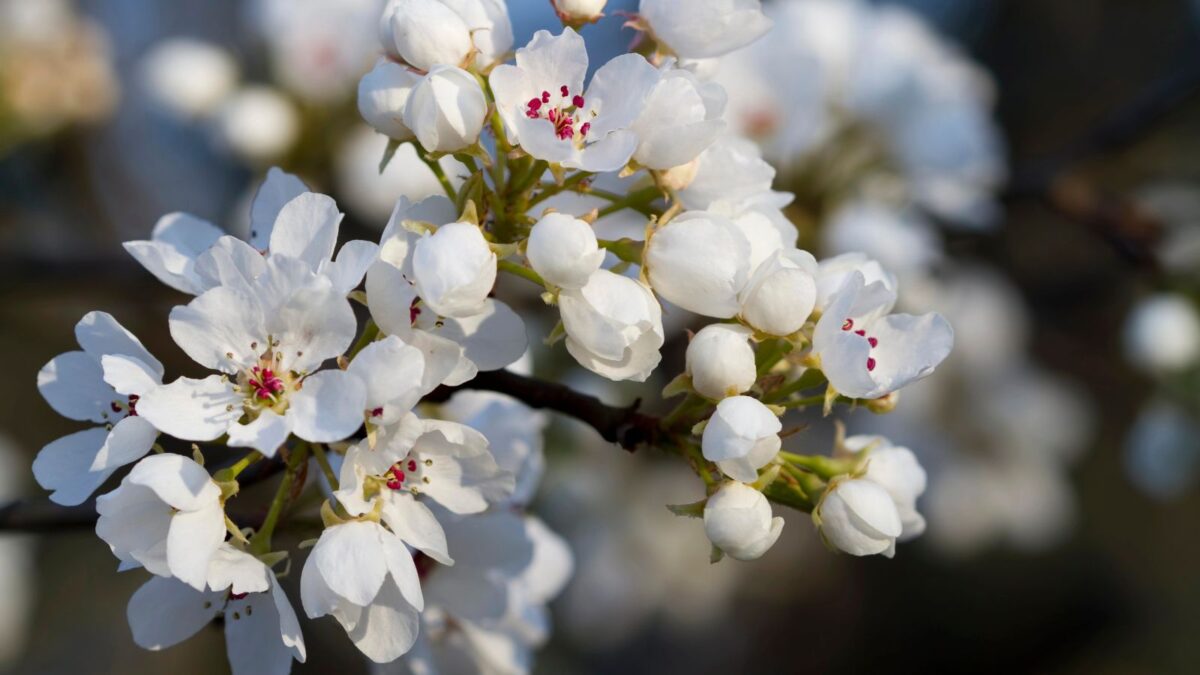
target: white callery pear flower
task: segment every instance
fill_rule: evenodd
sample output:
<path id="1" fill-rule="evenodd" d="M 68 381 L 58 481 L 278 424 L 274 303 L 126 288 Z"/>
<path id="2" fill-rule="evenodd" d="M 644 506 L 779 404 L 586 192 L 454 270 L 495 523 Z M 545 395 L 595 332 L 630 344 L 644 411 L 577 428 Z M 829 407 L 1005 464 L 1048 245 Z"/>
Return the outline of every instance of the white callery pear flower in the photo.
<path id="1" fill-rule="evenodd" d="M 692 210 L 677 217 L 655 231 L 646 245 L 644 257 L 647 277 L 654 292 L 666 300 L 688 311 L 715 318 L 731 318 L 739 311 L 738 297 L 750 276 L 750 245 L 742 231 L 727 218 L 716 214 Z"/>
<path id="2" fill-rule="evenodd" d="M 532 228 L 527 242 L 526 255 L 534 270 L 551 284 L 566 289 L 578 289 L 583 287 L 594 272 L 599 269 L 605 257 L 605 252 L 599 248 L 595 233 L 589 223 L 564 213 L 549 213 L 540 219 Z"/>
<path id="3" fill-rule="evenodd" d="M 210 563 L 206 589 L 198 590 L 173 578 L 153 577 L 134 592 L 127 606 L 127 616 L 135 643 L 148 650 L 157 651 L 171 647 L 198 633 L 218 616 L 222 616 L 229 662 L 234 675 L 287 675 L 294 660 L 303 663 L 306 658 L 306 648 L 295 611 L 270 569 L 256 557 L 223 543 Z"/>
<path id="4" fill-rule="evenodd" d="M 761 150 L 752 141 L 732 135 L 725 135 L 713 142 L 696 160 L 695 176 L 678 194 L 687 209 L 709 209 L 719 202 L 725 202 L 734 205 L 774 195 L 770 190 L 776 174 L 775 169 L 762 158 Z M 785 204 L 790 200 L 790 196 L 785 195 L 778 199 Z"/>
<path id="5" fill-rule="evenodd" d="M 481 87 L 473 75 L 456 66 L 441 65 L 433 67 L 413 88 L 404 106 L 403 123 L 415 136 L 427 152 L 456 152 L 476 143 L 482 130 L 488 110 L 488 103 Z"/>
<path id="6" fill-rule="evenodd" d="M 325 528 L 306 560 L 301 577 L 301 599 L 306 615 L 312 619 L 332 614 L 359 650 L 375 663 L 387 663 L 400 657 L 412 647 L 419 629 L 419 614 L 425 605 L 418 573 L 411 554 L 401 539 L 378 523 L 370 521 L 351 521 Z"/>
<path id="7" fill-rule="evenodd" d="M 513 31 L 505 0 L 441 0 L 441 2 L 456 12 L 470 29 L 474 45 L 477 51 L 475 62 L 477 68 L 483 70 L 495 63 L 511 51 L 514 43 Z"/>
<path id="8" fill-rule="evenodd" d="M 430 392 L 424 379 L 425 360 L 421 351 L 395 336 L 389 336 L 366 345 L 351 361 L 346 371 L 362 380 L 365 390 L 365 417 L 372 425 L 381 426 L 396 422 L 417 404 L 422 396 Z"/>
<path id="9" fill-rule="evenodd" d="M 720 487 L 717 492 L 708 498 L 703 513 L 705 532 L 711 543 L 731 558 L 744 561 L 757 559 L 773 546 L 780 534 L 785 520 L 778 516 L 772 517 L 772 510 L 767 498 L 759 491 L 741 482 L 727 482 Z"/>
<path id="10" fill-rule="evenodd" d="M 817 309 L 823 311 L 827 308 L 834 294 L 841 289 L 851 275 L 856 272 L 862 276 L 865 284 L 870 285 L 878 282 L 892 292 L 896 292 L 898 285 L 896 277 L 875 260 L 860 252 L 850 252 L 824 259 L 819 262 L 816 277 L 818 294 L 817 301 Z"/>
<path id="11" fill-rule="evenodd" d="M 677 56 L 694 59 L 717 57 L 751 44 L 769 31 L 773 23 L 763 12 L 759 0 L 640 0 L 639 15 L 648 23 L 653 36 Z"/>
<path id="12" fill-rule="evenodd" d="M 686 372 L 691 378 L 693 388 L 708 399 L 718 400 L 743 393 L 751 388 L 757 379 L 754 351 L 749 341 L 753 332 L 748 328 L 734 324 L 712 324 L 700 330 L 691 340 L 686 351 Z"/>
<path id="13" fill-rule="evenodd" d="M 419 296 L 436 314 L 457 318 L 468 317 L 482 312 L 495 281 L 497 272 L 497 258 L 477 225 L 464 222 L 457 222 L 439 226 L 434 233 L 420 238 L 413 247 L 412 262 L 413 279 Z"/>
<path id="14" fill-rule="evenodd" d="M 817 288 L 815 274 L 818 268 L 814 257 L 806 251 L 794 249 L 787 252 L 777 252 L 757 269 L 739 296 L 741 318 L 756 329 L 770 335 L 783 336 L 790 335 L 801 329 L 815 309 L 817 300 Z"/>
<path id="15" fill-rule="evenodd" d="M 856 271 L 850 274 L 841 288 L 834 294 L 814 330 L 813 351 L 821 360 L 821 367 L 831 386 L 840 393 L 851 398 L 873 399 L 886 395 L 928 375 L 950 354 L 954 340 L 953 328 L 941 315 L 934 313 L 922 315 L 890 314 L 896 300 L 896 292 L 882 281 L 866 284 L 862 274 Z"/>
<path id="16" fill-rule="evenodd" d="M 414 140 L 417 136 L 404 120 L 407 103 L 415 88 L 423 79 L 419 73 L 388 59 L 380 59 L 371 70 L 359 80 L 357 95 L 357 106 L 360 114 L 368 124 L 381 134 L 398 141 Z"/>
<path id="17" fill-rule="evenodd" d="M 674 67 L 674 63 L 667 63 L 661 74 L 661 78 L 647 98 L 642 112 L 630 127 L 638 136 L 639 144 L 632 158 L 639 164 L 650 169 L 666 170 L 691 163 L 720 136 L 726 125 L 722 117 L 726 103 L 726 96 L 723 88 L 716 84 L 701 81 L 689 71 Z"/>
<path id="18" fill-rule="evenodd" d="M 140 397 L 162 385 L 163 367 L 145 348 L 137 338 L 105 312 L 89 312 L 74 328 L 81 350 L 64 353 L 51 360 L 38 372 L 38 390 L 55 411 L 68 418 L 100 425 L 59 438 L 44 447 L 33 462 L 33 473 L 39 484 L 52 492 L 50 499 L 56 503 L 71 506 L 82 503 L 118 468 L 138 460 L 149 452 L 159 431 L 137 411 Z"/>
<path id="19" fill-rule="evenodd" d="M 926 473 L 913 452 L 905 447 L 892 445 L 887 439 L 879 436 L 858 435 L 846 438 L 843 443 L 846 448 L 853 451 L 868 449 L 866 470 L 862 478 L 879 484 L 891 495 L 901 519 L 903 530 L 898 540 L 903 542 L 921 535 L 925 529 L 925 519 L 916 509 L 916 501 L 925 491 L 927 484 Z"/>
<path id="20" fill-rule="evenodd" d="M 776 253 L 782 252 L 791 255 L 796 246 L 798 231 L 782 211 L 782 207 L 790 203 L 791 197 L 785 193 L 766 192 L 758 196 L 738 202 L 717 201 L 712 204 L 708 211 L 728 217 L 750 242 L 750 270 L 754 272 Z"/>
<path id="21" fill-rule="evenodd" d="M 1126 321 L 1123 338 L 1126 356 L 1135 365 L 1150 371 L 1177 371 L 1188 367 L 1200 360 L 1200 314 L 1193 302 L 1186 297 L 1178 294 L 1160 293 L 1149 297 L 1138 302 Z"/>
<path id="22" fill-rule="evenodd" d="M 462 66 L 474 48 L 470 30 L 463 18 L 446 3 L 436 0 L 390 0 L 384 10 L 380 25 L 380 37 L 385 51 L 392 57 L 403 61 L 417 69 L 427 71 L 438 65 Z"/>
<path id="23" fill-rule="evenodd" d="M 139 67 L 141 82 L 154 101 L 176 115 L 186 118 L 201 117 L 215 112 L 236 87 L 239 76 L 237 62 L 229 52 L 213 44 L 190 38 L 171 38 L 157 43 L 142 57 Z"/>
<path id="24" fill-rule="evenodd" d="M 489 81 L 495 94 L 496 104 L 511 139 L 533 157 L 569 168 L 593 172 L 617 171 L 625 165 L 638 147 L 638 135 L 629 128 L 641 113 L 647 97 L 659 79 L 658 71 L 638 54 L 627 54 L 616 57 L 597 70 L 585 92 L 583 87 L 589 60 L 583 39 L 572 29 L 567 28 L 557 37 L 544 30 L 536 33 L 530 43 L 516 52 L 516 65 L 501 64 L 492 71 Z"/>
<path id="25" fill-rule="evenodd" d="M 261 164 L 274 161 L 283 155 L 295 142 L 300 132 L 300 114 L 293 103 L 277 89 L 265 86 L 248 86 L 240 90 L 226 100 L 217 112 L 216 128 L 222 142 L 233 152 L 248 161 Z"/>
<path id="26" fill-rule="evenodd" d="M 171 454 L 159 454 L 142 459 L 113 491 L 97 498 L 96 507 L 99 517 L 95 530 L 123 565 L 139 564 L 153 574 L 174 577 L 196 590 L 202 590 L 207 582 L 209 565 L 225 538 L 226 527 L 221 488 L 214 482 L 205 469 L 190 458 Z"/>
<path id="27" fill-rule="evenodd" d="M 566 348 L 579 364 L 591 371 L 614 381 L 629 380 L 641 382 L 647 379 L 661 360 L 660 349 L 665 341 L 662 323 L 662 310 L 652 292 L 638 281 L 602 269 L 594 272 L 582 289 L 562 292 L 559 297 L 559 307 L 566 335 Z"/>
<path id="28" fill-rule="evenodd" d="M 532 409 L 517 400 L 502 394 L 479 391 L 459 391 L 441 408 L 441 412 L 449 419 L 478 430 L 488 439 L 489 449 L 500 468 L 513 474 L 515 485 L 509 503 L 524 507 L 532 502 L 545 469 L 544 442 L 543 432 L 549 423 L 547 414 Z"/>
<path id="29" fill-rule="evenodd" d="M 896 541 L 904 530 L 899 512 L 892 497 L 882 485 L 869 480 L 841 478 L 831 482 L 813 514 L 814 520 L 818 525 L 822 536 L 831 547 L 852 555 L 861 556 L 881 554 L 889 558 L 894 557 Z"/>
<path id="30" fill-rule="evenodd" d="M 576 24 L 594 22 L 603 16 L 603 10 L 608 0 L 551 0 L 551 3 L 559 17 L 565 23 Z"/>
<path id="31" fill-rule="evenodd" d="M 733 396 L 721 401 L 705 427 L 701 441 L 702 451 L 705 458 L 716 463 L 724 474 L 737 481 L 751 483 L 758 479 L 758 470 L 772 461 L 778 453 L 782 443 L 779 433 L 782 429 L 782 424 L 778 417 L 765 405 L 756 399 L 746 396 Z"/>
<path id="32" fill-rule="evenodd" d="M 944 254 L 944 247 L 939 232 L 931 222 L 910 208 L 898 208 L 894 205 L 865 198 L 860 198 L 845 204 L 830 216 L 822 232 L 823 250 L 832 254 L 855 252 L 866 255 L 876 260 L 888 270 L 903 278 L 911 278 L 926 274 L 940 261 Z"/>
<path id="33" fill-rule="evenodd" d="M 228 433 L 230 447 L 251 447 L 271 457 L 292 433 L 311 442 L 332 442 L 345 439 L 362 425 L 367 399 L 366 387 L 359 378 L 339 369 L 316 372 L 324 362 L 344 353 L 355 337 L 356 319 L 348 300 L 326 277 L 315 274 L 302 260 L 281 256 L 266 259 L 266 271 L 255 279 L 257 294 L 247 285 L 217 286 L 171 312 L 170 330 L 177 344 L 196 362 L 219 373 L 203 379 L 180 378 L 141 398 L 139 413 L 162 431 L 183 440 L 210 441 Z"/>

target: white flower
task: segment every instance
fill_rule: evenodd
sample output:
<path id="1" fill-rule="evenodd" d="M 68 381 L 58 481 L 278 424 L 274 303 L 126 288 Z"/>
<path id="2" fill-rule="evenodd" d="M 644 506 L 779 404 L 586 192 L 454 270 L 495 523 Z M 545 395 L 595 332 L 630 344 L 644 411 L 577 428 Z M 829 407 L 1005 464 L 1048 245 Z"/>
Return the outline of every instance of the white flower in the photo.
<path id="1" fill-rule="evenodd" d="M 703 515 L 706 534 L 712 544 L 732 558 L 745 561 L 757 559 L 771 548 L 780 535 L 784 522 L 782 517 L 773 517 L 770 504 L 761 492 L 743 483 L 737 482 L 727 482 L 714 494 L 708 498 Z"/>
<path id="2" fill-rule="evenodd" d="M 638 136 L 639 144 L 633 158 L 641 165 L 652 169 L 665 170 L 692 162 L 719 137 L 725 128 L 725 122 L 721 119 L 726 103 L 725 91 L 717 84 L 702 82 L 690 72 L 667 64 L 659 81 L 650 94 L 640 115 L 630 127 Z"/>
<path id="3" fill-rule="evenodd" d="M 905 279 L 926 273 L 943 257 L 943 246 L 939 233 L 930 222 L 912 210 L 864 198 L 848 202 L 831 215 L 822 231 L 823 251 L 833 254 L 858 252 L 876 260 L 888 270 Z"/>
<path id="4" fill-rule="evenodd" d="M 695 176 L 678 195 L 688 209 L 708 209 L 719 202 L 735 204 L 770 194 L 776 171 L 762 157 L 761 152 L 753 142 L 736 136 L 726 135 L 713 142 L 697 159 Z"/>
<path id="5" fill-rule="evenodd" d="M 218 112 L 217 128 L 223 142 L 236 154 L 251 162 L 265 163 L 277 159 L 289 149 L 298 136 L 300 129 L 299 113 L 289 100 L 273 88 L 262 86 L 250 86 L 242 89 L 227 100 Z"/>
<path id="6" fill-rule="evenodd" d="M 266 271 L 254 279 L 254 284 L 217 286 L 171 312 L 170 329 L 175 342 L 196 362 L 219 373 L 203 379 L 180 378 L 151 392 L 139 401 L 139 413 L 163 432 L 184 440 L 209 441 L 228 433 L 230 447 L 252 447 L 271 457 L 292 433 L 311 442 L 333 442 L 346 438 L 361 426 L 367 398 L 365 385 L 359 378 L 338 369 L 315 372 L 323 362 L 344 353 L 355 337 L 356 319 L 348 300 L 323 276 L 315 275 L 302 261 L 284 255 L 266 259 Z"/>
<path id="7" fill-rule="evenodd" d="M 913 452 L 907 448 L 893 445 L 884 437 L 859 435 L 846 438 L 843 443 L 846 448 L 853 451 L 859 451 L 868 448 L 866 470 L 862 478 L 880 484 L 892 497 L 901 520 L 903 531 L 897 540 L 904 541 L 920 536 L 925 530 L 925 520 L 916 509 L 916 502 L 927 486 L 926 474 Z"/>
<path id="8" fill-rule="evenodd" d="M 480 314 L 495 282 L 497 270 L 497 256 L 490 248 L 479 227 L 471 223 L 457 222 L 441 226 L 431 235 L 420 238 L 413 249 L 412 266 L 415 286 L 422 300 L 439 315 L 460 318 Z"/>
<path id="9" fill-rule="evenodd" d="M 462 66 L 474 47 L 469 28 L 463 18 L 445 3 L 435 0 L 390 0 L 385 9 L 380 23 L 381 39 L 385 51 L 394 58 L 399 59 L 420 70 L 427 71 L 438 65 Z"/>
<path id="10" fill-rule="evenodd" d="M 565 213 L 550 213 L 539 220 L 533 227 L 528 238 L 526 254 L 533 269 L 548 282 L 565 289 L 581 289 L 604 260 L 605 252 L 599 249 L 595 233 L 588 223 Z"/>
<path id="11" fill-rule="evenodd" d="M 435 66 L 412 90 L 404 107 L 404 125 L 411 129 L 425 150 L 431 152 L 455 152 L 475 143 L 478 139 L 488 111 L 488 103 L 480 86 L 473 75 L 455 66 Z"/>
<path id="12" fill-rule="evenodd" d="M 641 0 L 638 13 L 648 23 L 655 38 L 664 43 L 675 55 L 686 58 L 706 58 L 720 56 L 750 44 L 766 33 L 772 27 L 772 21 L 763 14 L 759 0 Z"/>
<path id="13" fill-rule="evenodd" d="M 584 93 L 583 84 L 588 67 L 588 58 L 583 39 L 569 27 L 560 36 L 553 36 L 546 31 L 537 31 L 529 45 L 516 51 L 516 65 L 499 65 L 491 72 L 490 79 L 498 110 L 512 139 L 533 157 L 570 168 L 593 172 L 616 171 L 625 165 L 637 148 L 639 138 L 629 127 L 641 112 L 646 98 L 659 79 L 658 71 L 639 55 L 629 54 L 618 56 L 601 67 L 592 77 L 588 90 Z"/>
<path id="14" fill-rule="evenodd" d="M 387 425 L 400 420 L 402 416 L 418 403 L 419 399 L 430 391 L 424 377 L 425 363 L 422 351 L 405 343 L 397 336 L 388 336 L 364 347 L 354 358 L 346 369 L 348 373 L 359 378 L 363 383 L 365 391 L 365 414 L 368 421 L 375 426 Z"/>
<path id="15" fill-rule="evenodd" d="M 705 427 L 701 438 L 702 451 L 705 458 L 716 463 L 724 474 L 735 480 L 748 483 L 754 482 L 758 477 L 758 470 L 772 461 L 780 450 L 781 442 L 779 435 L 782 425 L 778 417 L 759 400 L 746 396 L 734 396 L 721 401 Z"/>
<path id="16" fill-rule="evenodd" d="M 359 112 L 366 122 L 378 132 L 398 141 L 410 140 L 417 137 L 404 120 L 406 105 L 414 89 L 423 79 L 419 73 L 387 59 L 380 59 L 371 71 L 362 77 L 358 84 L 357 104 Z"/>
<path id="17" fill-rule="evenodd" d="M 703 396 L 715 400 L 737 395 L 749 390 L 757 378 L 754 352 L 749 341 L 752 331 L 747 328 L 733 324 L 712 324 L 702 329 L 693 337 L 686 350 L 686 370 L 692 381 L 693 388 Z"/>
<path id="18" fill-rule="evenodd" d="M 902 535 L 903 527 L 899 513 L 892 498 L 883 486 L 868 480 L 843 478 L 832 481 L 812 515 L 823 537 L 831 547 L 856 556 L 882 554 L 889 558 L 894 555 L 896 539 Z"/>
<path id="19" fill-rule="evenodd" d="M 513 31 L 505 0 L 439 0 L 458 14 L 470 29 L 477 53 L 475 61 L 476 67 L 482 70 L 496 62 L 511 51 L 513 46 Z"/>
<path id="20" fill-rule="evenodd" d="M 545 413 L 531 409 L 515 399 L 496 393 L 480 391 L 459 391 L 445 404 L 441 406 L 441 413 L 449 419 L 478 430 L 488 439 L 489 449 L 499 467 L 514 475 L 515 485 L 510 501 L 513 505 L 524 506 L 532 502 L 545 469 L 544 444 L 543 431 L 550 421 Z"/>
<path id="21" fill-rule="evenodd" d="M 172 578 L 154 577 L 141 586 L 131 597 L 127 607 L 127 616 L 135 643 L 146 649 L 156 651 L 168 648 L 192 636 L 207 626 L 218 615 L 222 615 L 229 662 L 235 675 L 283 675 L 290 672 L 292 661 L 304 662 L 306 657 L 305 644 L 294 609 L 270 569 L 256 558 L 224 543 L 210 561 L 207 577 L 207 589 L 197 590 Z"/>
<path id="22" fill-rule="evenodd" d="M 64 353 L 51 360 L 38 373 L 38 390 L 55 411 L 68 418 L 102 425 L 65 436 L 45 446 L 33 462 L 33 472 L 39 484 L 52 492 L 49 498 L 57 504 L 74 505 L 82 503 L 118 468 L 139 459 L 149 452 L 158 434 L 157 430 L 137 412 L 138 398 L 161 385 L 164 368 L 132 334 L 106 313 L 90 312 L 74 328 L 81 350 Z"/>
<path id="23" fill-rule="evenodd" d="M 787 193 L 764 192 L 744 200 L 732 202 L 718 201 L 711 204 L 707 211 L 727 217 L 743 234 L 750 243 L 750 271 L 755 271 L 772 256 L 781 252 L 786 254 L 807 269 L 810 261 L 815 271 L 815 260 L 800 260 L 805 254 L 795 252 L 798 231 L 781 209 L 792 200 Z"/>
<path id="24" fill-rule="evenodd" d="M 661 308 L 649 289 L 637 281 L 602 269 L 594 272 L 582 289 L 562 292 L 559 297 L 559 306 L 566 335 L 566 349 L 583 367 L 611 380 L 645 381 L 657 366 L 662 357 L 659 351 L 664 342 Z"/>
<path id="25" fill-rule="evenodd" d="M 225 538 L 226 529 L 221 490 L 204 468 L 189 458 L 171 454 L 157 454 L 141 460 L 113 491 L 97 498 L 96 507 L 99 517 L 96 527 L 97 535 L 106 542 L 123 565 L 138 563 L 154 575 L 174 577 L 199 591 L 205 587 L 210 562 Z"/>
<path id="26" fill-rule="evenodd" d="M 237 86 L 238 74 L 237 63 L 228 52 L 212 44 L 189 38 L 171 38 L 155 44 L 142 59 L 139 69 L 142 82 L 154 100 L 176 114 L 185 117 L 197 117 L 212 114 Z"/>
<path id="27" fill-rule="evenodd" d="M 694 313 L 717 318 L 732 318 L 739 310 L 738 295 L 750 276 L 750 245 L 743 233 L 728 218 L 707 212 L 692 211 L 673 219 L 653 233 L 645 248 L 645 264 L 647 277 L 655 292 L 669 302 Z"/>
<path id="28" fill-rule="evenodd" d="M 301 578 L 301 599 L 306 615 L 313 619 L 327 615 L 334 616 L 360 651 L 377 664 L 389 662 L 408 652 L 417 637 L 419 618 L 424 602 L 417 570 L 411 555 L 401 539 L 378 523 L 369 521 L 352 521 L 325 528 L 305 563 Z"/>
<path id="29" fill-rule="evenodd" d="M 881 397 L 928 375 L 950 354 L 954 340 L 953 330 L 945 319 L 936 313 L 921 315 L 889 314 L 896 300 L 895 292 L 880 281 L 866 285 L 860 272 L 852 272 L 842 287 L 834 295 L 814 330 L 813 351 L 821 358 L 821 368 L 833 388 L 847 397 L 869 399 Z"/>
<path id="30" fill-rule="evenodd" d="M 1200 317 L 1194 304 L 1187 297 L 1177 294 L 1161 293 L 1139 301 L 1127 319 L 1124 331 L 1124 343 L 1126 356 L 1136 366 L 1152 371 L 1176 371 L 1193 365 L 1200 357 Z"/>
<path id="31" fill-rule="evenodd" d="M 823 311 L 828 307 L 835 293 L 839 291 L 853 273 L 857 272 L 863 277 L 865 284 L 870 285 L 877 282 L 894 292 L 898 286 L 896 278 L 877 261 L 861 253 L 854 252 L 823 259 L 819 264 L 816 276 L 818 294 L 816 309 Z"/>
<path id="32" fill-rule="evenodd" d="M 786 253 L 778 252 L 758 268 L 738 297 L 741 307 L 740 315 L 748 324 L 761 331 L 772 335 L 785 336 L 799 331 L 812 313 L 817 301 L 817 289 L 814 275 L 818 266 L 810 253 L 796 249 Z"/>
<path id="33" fill-rule="evenodd" d="M 561 20 L 565 23 L 575 24 L 593 22 L 602 17 L 607 0 L 550 0 Z"/>

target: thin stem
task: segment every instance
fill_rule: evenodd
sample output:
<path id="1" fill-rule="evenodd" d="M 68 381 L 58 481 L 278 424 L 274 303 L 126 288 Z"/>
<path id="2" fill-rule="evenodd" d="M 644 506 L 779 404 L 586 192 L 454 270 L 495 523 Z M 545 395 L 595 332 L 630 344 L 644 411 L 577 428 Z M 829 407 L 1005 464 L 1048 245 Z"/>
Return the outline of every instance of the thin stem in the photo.
<path id="1" fill-rule="evenodd" d="M 251 552 L 258 554 L 263 554 L 271 551 L 271 539 L 277 523 L 287 501 L 300 466 L 307 457 L 307 444 L 302 442 L 293 449 L 288 461 L 286 471 L 280 482 L 263 523 L 251 540 Z"/>
<path id="2" fill-rule="evenodd" d="M 323 448 L 321 444 L 313 443 L 311 447 L 315 458 L 331 488 L 334 492 L 339 489 L 339 483 L 337 478 L 333 471 Z"/>
<path id="3" fill-rule="evenodd" d="M 576 191 L 575 187 L 592 175 L 588 172 L 580 171 L 565 179 L 561 185 L 555 184 L 541 186 L 544 188 L 537 196 L 530 200 L 529 207 L 532 207 L 545 200 L 564 191 Z"/>
<path id="4" fill-rule="evenodd" d="M 349 352 L 349 358 L 353 359 L 363 349 L 374 341 L 379 335 L 380 331 L 373 319 L 368 318 L 363 330 L 363 332 L 359 339 Z"/>
<path id="5" fill-rule="evenodd" d="M 780 457 L 791 465 L 805 469 L 827 481 L 836 476 L 849 473 L 853 468 L 852 464 L 821 455 L 801 455 L 784 451 L 780 453 Z"/>
<path id="6" fill-rule="evenodd" d="M 541 276 L 536 272 L 530 268 L 508 260 L 499 260 L 497 263 L 497 268 L 502 271 L 521 277 L 544 288 L 547 284 Z"/>
<path id="7" fill-rule="evenodd" d="M 454 202 L 457 198 L 457 193 L 444 170 L 441 166 L 439 161 L 428 157 L 418 152 L 420 158 L 431 170 L 441 185 L 447 197 Z"/>
<path id="8" fill-rule="evenodd" d="M 630 208 L 645 213 L 653 210 L 648 207 L 650 203 L 662 195 L 657 187 L 650 186 L 632 193 L 627 196 L 616 201 L 599 211 L 599 217 L 603 217 L 627 208 Z"/>
<path id="9" fill-rule="evenodd" d="M 218 472 L 219 480 L 235 480 L 247 467 L 263 458 L 263 455 L 256 451 L 252 451 L 240 459 L 232 465 Z"/>

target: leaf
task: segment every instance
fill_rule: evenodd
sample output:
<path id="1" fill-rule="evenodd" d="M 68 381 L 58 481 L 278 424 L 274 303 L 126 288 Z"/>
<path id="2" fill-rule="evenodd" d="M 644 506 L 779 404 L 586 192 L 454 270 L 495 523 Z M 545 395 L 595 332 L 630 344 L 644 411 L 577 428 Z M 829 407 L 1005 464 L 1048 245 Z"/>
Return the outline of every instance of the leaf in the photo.
<path id="1" fill-rule="evenodd" d="M 394 156 L 401 143 L 394 139 L 390 139 L 385 149 L 379 165 L 378 173 L 382 174 Z"/>

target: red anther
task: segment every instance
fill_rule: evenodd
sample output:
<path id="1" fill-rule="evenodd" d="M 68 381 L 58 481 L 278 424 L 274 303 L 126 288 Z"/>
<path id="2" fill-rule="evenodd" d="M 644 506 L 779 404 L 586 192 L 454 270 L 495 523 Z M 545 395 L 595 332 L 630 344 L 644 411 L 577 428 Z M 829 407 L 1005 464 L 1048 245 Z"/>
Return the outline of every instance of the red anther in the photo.
<path id="1" fill-rule="evenodd" d="M 112 412 L 117 413 L 121 413 L 123 410 L 118 403 L 114 401 L 110 405 Z"/>
<path id="2" fill-rule="evenodd" d="M 390 478 L 386 483 L 387 487 L 392 490 L 397 490 L 401 489 L 402 485 L 402 479 Z"/>
<path id="3" fill-rule="evenodd" d="M 415 297 L 410 306 L 410 324 L 416 322 L 417 318 L 421 313 L 421 309 L 417 305 L 419 299 Z"/>
<path id="4" fill-rule="evenodd" d="M 548 103 L 549 101 L 550 95 L 548 91 L 543 91 L 541 94 L 541 99 L 543 103 Z"/>
<path id="5" fill-rule="evenodd" d="M 591 127 L 590 122 L 585 122 L 580 129 L 580 136 L 586 136 L 589 131 Z"/>
<path id="6" fill-rule="evenodd" d="M 245 598 L 249 593 L 233 593 L 231 592 L 229 597 L 233 600 L 239 600 Z"/>
<path id="7" fill-rule="evenodd" d="M 382 415 L 383 411 L 383 407 L 376 407 L 371 411 L 370 415 L 373 417 L 378 417 Z"/>
<path id="8" fill-rule="evenodd" d="M 856 335 L 863 336 L 865 337 L 865 330 L 861 329 L 860 330 L 854 331 Z"/>
<path id="9" fill-rule="evenodd" d="M 866 364 L 868 371 L 873 371 L 876 366 L 876 359 L 868 357 Z"/>
<path id="10" fill-rule="evenodd" d="M 567 85 L 561 85 L 560 90 L 561 96 L 565 98 L 569 95 L 569 89 Z"/>
<path id="11" fill-rule="evenodd" d="M 408 470 L 411 471 L 416 471 L 417 467 L 415 460 L 411 459 L 408 462 Z"/>
<path id="12" fill-rule="evenodd" d="M 878 341 L 877 338 L 873 337 L 869 337 L 868 340 L 870 347 L 874 348 L 878 345 Z"/>
<path id="13" fill-rule="evenodd" d="M 136 408 L 137 403 L 140 399 L 140 395 L 132 394 L 128 396 L 128 416 L 137 416 L 138 414 Z"/>
<path id="14" fill-rule="evenodd" d="M 535 97 L 530 100 L 527 105 L 531 110 L 536 111 L 541 108 L 542 102 L 540 98 Z"/>
<path id="15" fill-rule="evenodd" d="M 842 331 L 848 331 L 852 329 L 854 325 L 853 319 L 847 318 L 844 322 L 842 326 Z"/>
<path id="16" fill-rule="evenodd" d="M 572 99 L 572 104 L 577 108 L 581 108 L 585 105 L 585 100 L 583 96 L 579 95 L 575 95 Z"/>

